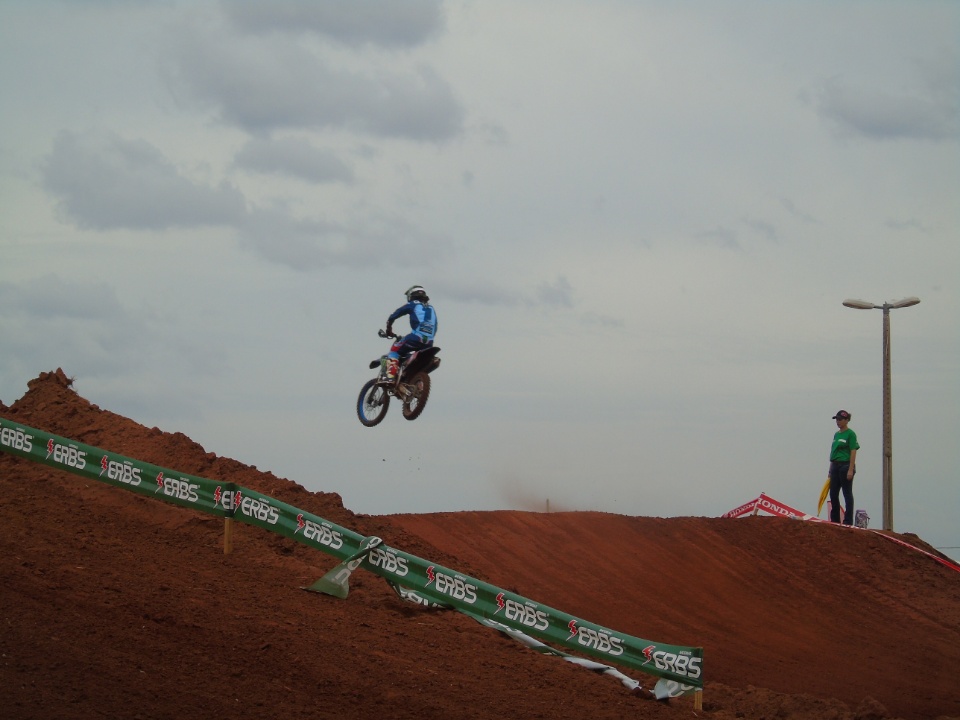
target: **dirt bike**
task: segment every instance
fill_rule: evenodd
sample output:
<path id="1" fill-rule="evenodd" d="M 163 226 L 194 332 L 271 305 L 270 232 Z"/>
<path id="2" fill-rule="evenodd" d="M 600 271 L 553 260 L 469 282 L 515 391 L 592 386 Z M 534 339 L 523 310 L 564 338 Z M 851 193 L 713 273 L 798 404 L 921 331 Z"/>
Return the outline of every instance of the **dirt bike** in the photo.
<path id="1" fill-rule="evenodd" d="M 388 379 L 386 373 L 387 355 L 370 362 L 370 369 L 381 368 L 377 377 L 368 381 L 362 388 L 357 401 L 357 414 L 360 421 L 365 427 L 372 427 L 380 423 L 386 415 L 392 397 L 398 398 L 402 404 L 402 412 L 405 419 L 414 421 L 422 412 L 429 397 L 431 385 L 430 374 L 440 365 L 440 359 L 436 355 L 441 349 L 432 345 L 415 351 L 401 361 L 395 379 Z M 388 333 L 381 329 L 377 334 L 383 338 L 396 338 L 401 337 L 393 333 Z"/>

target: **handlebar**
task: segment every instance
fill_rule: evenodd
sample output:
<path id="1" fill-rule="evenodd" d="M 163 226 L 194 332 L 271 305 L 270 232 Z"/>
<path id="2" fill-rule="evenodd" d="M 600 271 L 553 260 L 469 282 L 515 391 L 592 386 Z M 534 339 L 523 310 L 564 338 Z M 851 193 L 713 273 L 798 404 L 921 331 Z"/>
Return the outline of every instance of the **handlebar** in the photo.
<path id="1" fill-rule="evenodd" d="M 378 332 L 379 337 L 384 338 L 397 338 L 400 336 L 392 332 L 388 334 L 384 329 L 379 329 Z"/>

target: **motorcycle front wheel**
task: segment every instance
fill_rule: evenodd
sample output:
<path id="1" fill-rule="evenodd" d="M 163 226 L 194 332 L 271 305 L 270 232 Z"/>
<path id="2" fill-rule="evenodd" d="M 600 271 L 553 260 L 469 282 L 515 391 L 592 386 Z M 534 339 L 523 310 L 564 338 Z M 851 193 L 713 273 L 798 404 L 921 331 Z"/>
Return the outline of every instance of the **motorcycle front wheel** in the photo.
<path id="1" fill-rule="evenodd" d="M 426 372 L 418 372 L 407 385 L 411 390 L 403 402 L 402 414 L 408 420 L 414 420 L 421 414 L 429 397 L 431 384 L 430 377 Z"/>
<path id="2" fill-rule="evenodd" d="M 377 379 L 372 379 L 363 386 L 357 401 L 357 414 L 360 421 L 365 427 L 372 427 L 380 423 L 385 416 L 389 407 L 390 397 L 385 387 L 377 384 Z"/>

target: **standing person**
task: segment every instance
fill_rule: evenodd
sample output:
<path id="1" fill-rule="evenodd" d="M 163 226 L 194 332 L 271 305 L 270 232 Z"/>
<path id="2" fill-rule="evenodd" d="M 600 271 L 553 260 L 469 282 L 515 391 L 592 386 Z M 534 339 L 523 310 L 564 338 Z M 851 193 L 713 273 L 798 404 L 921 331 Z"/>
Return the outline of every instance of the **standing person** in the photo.
<path id="1" fill-rule="evenodd" d="M 405 336 L 397 338 L 386 357 L 386 366 L 383 381 L 391 384 L 396 380 L 400 358 L 405 357 L 414 351 L 431 346 L 437 331 L 437 317 L 435 309 L 429 303 L 429 298 L 424 288 L 419 285 L 414 285 L 405 292 L 407 303 L 396 310 L 389 316 L 386 327 L 386 335 L 393 335 L 392 323 L 404 315 L 409 316 L 411 332 Z"/>
<path id="2" fill-rule="evenodd" d="M 830 455 L 830 478 L 831 522 L 840 523 L 840 494 L 842 490 L 845 504 L 843 524 L 852 526 L 854 521 L 854 498 L 852 489 L 854 476 L 856 471 L 855 462 L 857 451 L 860 447 L 855 432 L 847 426 L 852 416 L 848 411 L 840 410 L 834 417 L 839 430 L 834 434 Z"/>

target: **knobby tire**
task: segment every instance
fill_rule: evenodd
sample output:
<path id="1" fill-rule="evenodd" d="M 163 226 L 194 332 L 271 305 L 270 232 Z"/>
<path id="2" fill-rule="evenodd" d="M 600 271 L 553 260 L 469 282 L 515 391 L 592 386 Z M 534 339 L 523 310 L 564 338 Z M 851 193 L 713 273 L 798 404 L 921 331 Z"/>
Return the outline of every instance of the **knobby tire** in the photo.
<path id="1" fill-rule="evenodd" d="M 365 427 L 372 427 L 378 425 L 386 415 L 389 408 L 390 397 L 385 387 L 377 384 L 377 379 L 372 379 L 365 384 L 360 392 L 357 403 L 357 414 L 360 421 Z"/>
<path id="2" fill-rule="evenodd" d="M 413 420 L 420 416 L 424 409 L 429 397 L 431 385 L 430 376 L 425 372 L 419 372 L 414 376 L 409 384 L 413 389 L 413 393 L 408 399 L 404 401 L 402 411 L 404 418 L 408 420 Z"/>

